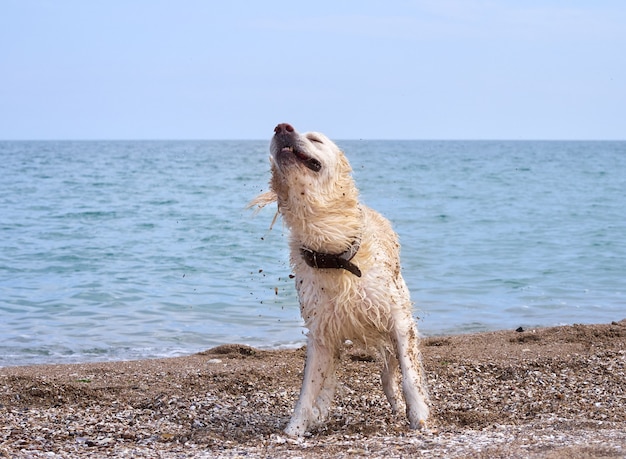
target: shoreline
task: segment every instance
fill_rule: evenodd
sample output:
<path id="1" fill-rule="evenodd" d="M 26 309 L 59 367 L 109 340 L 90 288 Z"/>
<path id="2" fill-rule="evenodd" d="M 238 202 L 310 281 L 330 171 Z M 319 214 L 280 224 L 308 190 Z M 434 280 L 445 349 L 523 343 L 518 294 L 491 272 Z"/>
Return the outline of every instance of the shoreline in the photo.
<path id="1" fill-rule="evenodd" d="M 242 457 L 451 457 L 626 457 L 626 319 L 608 324 L 560 326 L 523 331 L 503 331 L 423 338 L 421 345 L 431 398 L 430 434 L 408 430 L 404 417 L 393 417 L 380 385 L 378 357 L 358 348 L 346 348 L 338 372 L 339 387 L 328 423 L 302 440 L 287 439 L 282 432 L 298 395 L 304 361 L 304 349 L 261 350 L 241 345 L 226 345 L 188 356 L 159 359 L 71 364 L 43 364 L 0 368 L 0 457 Z"/>

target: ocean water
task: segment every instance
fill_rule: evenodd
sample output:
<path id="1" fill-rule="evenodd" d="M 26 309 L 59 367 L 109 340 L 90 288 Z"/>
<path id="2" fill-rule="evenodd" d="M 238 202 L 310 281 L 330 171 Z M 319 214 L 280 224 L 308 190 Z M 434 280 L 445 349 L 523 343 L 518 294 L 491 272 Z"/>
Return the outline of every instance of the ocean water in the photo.
<path id="1" fill-rule="evenodd" d="M 0 147 L 0 365 L 118 360 L 188 354 L 224 343 L 242 343 L 264 348 L 298 346 L 305 338 L 288 262 L 286 232 L 279 221 L 269 230 L 276 207 L 264 209 L 255 217 L 245 204 L 268 185 L 268 141 L 166 141 L 0 142 Z M 339 141 L 352 164 L 363 202 L 387 215 L 401 237 L 403 272 L 415 303 L 421 333 L 426 336 L 489 330 L 622 320 L 626 315 L 626 142 L 382 141 Z"/>

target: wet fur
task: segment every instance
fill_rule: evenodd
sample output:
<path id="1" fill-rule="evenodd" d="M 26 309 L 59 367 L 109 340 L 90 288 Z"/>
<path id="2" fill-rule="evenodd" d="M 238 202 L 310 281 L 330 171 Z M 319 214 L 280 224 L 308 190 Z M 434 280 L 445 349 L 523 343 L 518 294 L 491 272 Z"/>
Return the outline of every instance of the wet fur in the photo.
<path id="1" fill-rule="evenodd" d="M 277 201 L 278 210 L 290 232 L 290 254 L 302 316 L 309 331 L 306 361 L 302 389 L 291 419 L 285 430 L 288 435 L 300 436 L 326 419 L 333 399 L 336 384 L 335 372 L 341 347 L 347 339 L 378 350 L 383 358 L 382 379 L 383 389 L 394 412 L 406 410 L 411 428 L 424 428 L 429 412 L 426 387 L 418 344 L 418 334 L 412 315 L 412 306 L 409 293 L 401 274 L 398 239 L 389 222 L 377 212 L 359 203 L 358 192 L 352 177 L 349 163 L 342 151 L 323 134 L 279 131 L 280 124 L 270 146 L 271 177 L 270 191 L 257 197 L 251 204 L 259 207 Z M 356 238 L 360 238 L 360 248 L 352 260 L 362 271 L 362 278 L 342 269 L 319 269 L 308 266 L 300 254 L 301 246 L 327 253 L 341 253 L 350 247 Z M 293 142 L 295 150 L 322 164 L 320 171 L 314 171 L 283 146 Z"/>

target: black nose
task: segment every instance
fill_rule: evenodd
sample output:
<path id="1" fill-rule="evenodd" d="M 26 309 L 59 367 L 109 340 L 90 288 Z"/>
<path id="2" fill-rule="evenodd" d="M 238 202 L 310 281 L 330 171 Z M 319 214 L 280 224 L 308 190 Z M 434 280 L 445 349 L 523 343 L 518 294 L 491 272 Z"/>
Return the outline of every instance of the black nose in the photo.
<path id="1" fill-rule="evenodd" d="M 282 134 L 291 133 L 295 131 L 295 129 L 290 124 L 286 123 L 281 123 L 276 126 L 274 130 L 275 134 Z"/>

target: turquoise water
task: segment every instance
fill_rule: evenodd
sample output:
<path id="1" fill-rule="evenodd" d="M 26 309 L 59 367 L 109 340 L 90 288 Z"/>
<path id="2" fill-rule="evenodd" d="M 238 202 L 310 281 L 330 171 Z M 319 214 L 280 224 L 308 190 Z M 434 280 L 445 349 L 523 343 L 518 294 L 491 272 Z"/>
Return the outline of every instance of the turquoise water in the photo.
<path id="1" fill-rule="evenodd" d="M 305 341 L 287 259 L 286 236 L 280 222 L 268 231 L 275 209 L 265 209 L 255 216 L 244 205 L 268 184 L 267 141 L 105 141 L 101 142 L 0 142 L 0 365 L 126 359 L 186 354 L 224 343 L 243 343 L 265 348 L 297 346 Z M 608 322 L 626 318 L 626 142 L 378 141 L 342 141 L 364 201 L 390 218 L 401 238 L 404 275 L 412 294 L 422 334 L 431 335 L 576 323 Z"/>

